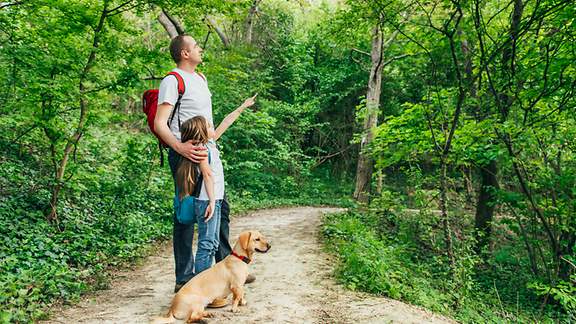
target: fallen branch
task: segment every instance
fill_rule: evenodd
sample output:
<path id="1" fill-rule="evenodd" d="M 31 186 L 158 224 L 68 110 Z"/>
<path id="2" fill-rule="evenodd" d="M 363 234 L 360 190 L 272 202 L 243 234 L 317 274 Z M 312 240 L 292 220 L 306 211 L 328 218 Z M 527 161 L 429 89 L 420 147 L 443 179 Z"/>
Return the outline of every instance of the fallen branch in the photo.
<path id="1" fill-rule="evenodd" d="M 342 154 L 353 146 L 354 145 L 349 145 L 349 146 L 340 151 L 329 154 L 320 158 L 320 160 L 315 163 L 316 164 L 309 169 L 312 170 L 314 169 L 326 161 L 331 158 L 339 155 Z"/>

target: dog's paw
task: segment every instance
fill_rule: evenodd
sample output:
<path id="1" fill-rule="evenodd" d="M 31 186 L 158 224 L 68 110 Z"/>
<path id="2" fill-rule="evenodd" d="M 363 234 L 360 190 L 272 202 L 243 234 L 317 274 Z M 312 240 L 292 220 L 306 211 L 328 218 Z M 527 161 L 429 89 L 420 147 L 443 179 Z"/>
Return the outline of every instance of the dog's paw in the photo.
<path id="1" fill-rule="evenodd" d="M 236 313 L 238 313 L 240 311 L 238 307 L 236 306 L 234 306 L 231 308 L 231 312 Z"/>
<path id="2" fill-rule="evenodd" d="M 247 303 L 246 299 L 242 299 L 239 304 L 241 305 L 239 306 L 246 306 L 247 304 Z"/>
<path id="3" fill-rule="evenodd" d="M 213 318 L 215 317 L 215 313 L 209 312 L 204 312 L 203 315 L 203 317 L 209 318 Z"/>

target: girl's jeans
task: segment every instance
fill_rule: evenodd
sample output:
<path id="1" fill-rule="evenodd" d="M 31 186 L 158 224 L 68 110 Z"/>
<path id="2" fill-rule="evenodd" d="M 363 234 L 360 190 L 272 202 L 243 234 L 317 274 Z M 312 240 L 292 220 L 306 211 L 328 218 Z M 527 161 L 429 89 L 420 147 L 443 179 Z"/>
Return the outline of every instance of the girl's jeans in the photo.
<path id="1" fill-rule="evenodd" d="M 196 200 L 195 205 L 195 210 L 196 222 L 198 225 L 198 244 L 195 261 L 195 275 L 211 267 L 217 250 L 219 246 L 219 233 L 221 218 L 221 210 L 222 200 L 216 200 L 213 217 L 207 222 L 205 222 L 204 216 L 209 203 L 207 200 Z"/>
<path id="2" fill-rule="evenodd" d="M 180 223 L 176 219 L 174 214 L 173 237 L 173 245 L 175 264 L 176 284 L 184 284 L 194 276 L 194 256 L 192 252 L 194 228 L 194 224 L 186 225 Z M 219 246 L 216 256 L 216 262 L 223 260 L 226 256 L 230 254 L 232 249 L 229 242 L 229 205 L 225 198 L 221 204 L 221 218 L 220 223 Z M 169 150 L 168 159 L 173 178 L 175 175 L 177 163 L 180 156 L 172 149 Z"/>

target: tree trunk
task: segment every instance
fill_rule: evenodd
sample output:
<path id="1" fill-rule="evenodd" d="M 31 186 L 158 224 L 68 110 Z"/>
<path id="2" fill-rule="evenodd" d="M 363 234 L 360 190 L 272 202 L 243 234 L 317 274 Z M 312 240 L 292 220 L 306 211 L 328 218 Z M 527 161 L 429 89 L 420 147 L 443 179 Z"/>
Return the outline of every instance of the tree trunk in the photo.
<path id="1" fill-rule="evenodd" d="M 261 1 L 262 0 L 254 0 L 251 6 L 247 17 L 245 21 L 244 32 L 245 40 L 246 44 L 251 44 L 252 42 L 254 17 L 258 10 L 258 6 Z"/>
<path id="2" fill-rule="evenodd" d="M 456 75 L 458 82 L 458 95 L 451 125 L 448 133 L 445 133 L 446 138 L 440 153 L 441 170 L 440 187 L 440 197 L 441 221 L 444 232 L 444 236 L 446 248 L 446 253 L 450 263 L 450 269 L 455 276 L 455 261 L 453 249 L 451 228 L 450 227 L 450 221 L 448 215 L 447 188 L 448 158 L 451 150 L 451 146 L 459 120 L 463 108 L 467 90 L 465 86 L 462 74 L 459 67 L 460 65 L 458 58 L 454 37 L 454 33 L 445 33 L 449 40 L 453 64 L 455 68 Z M 456 30 L 459 29 L 458 25 L 455 25 Z M 462 9 L 458 7 L 458 12 Z M 437 142 L 435 146 L 439 147 Z M 429 128 L 433 131 L 432 127 Z"/>
<path id="3" fill-rule="evenodd" d="M 80 116 L 74 134 L 68 140 L 64 149 L 63 156 L 56 171 L 50 202 L 50 212 L 47 217 L 48 221 L 52 222 L 57 221 L 57 206 L 61 190 L 64 184 L 64 176 L 67 164 L 73 149 L 75 149 L 84 131 L 85 124 L 88 116 L 88 104 L 85 95 L 85 82 L 89 72 L 94 65 L 97 51 L 99 45 L 101 34 L 107 14 L 108 1 L 104 1 L 104 6 L 98 24 L 94 30 L 93 43 L 89 56 L 80 76 L 79 87 L 80 97 L 79 101 L 80 111 Z"/>
<path id="4" fill-rule="evenodd" d="M 477 241 L 476 248 L 476 253 L 481 253 L 486 247 L 490 245 L 491 235 L 491 224 L 495 208 L 496 199 L 494 189 L 498 189 L 497 176 L 498 169 L 496 160 L 492 160 L 486 165 L 480 165 L 479 170 L 481 181 L 478 191 L 478 197 L 475 216 L 475 232 Z M 473 80 L 473 60 L 472 49 L 468 41 L 464 39 L 461 44 L 461 48 L 465 58 L 464 67 L 465 79 L 471 98 L 478 102 L 478 98 L 476 85 Z M 480 104 L 475 104 L 471 106 L 471 111 L 478 122 L 482 122 L 491 113 L 482 111 Z M 490 145 L 487 150 L 491 149 L 492 145 Z"/>
<path id="5" fill-rule="evenodd" d="M 205 19 L 209 26 L 216 31 L 216 32 L 223 44 L 226 49 L 230 48 L 230 42 L 228 38 L 222 30 L 222 29 L 218 27 L 218 26 L 212 18 L 206 15 Z"/>
<path id="6" fill-rule="evenodd" d="M 172 17 L 170 14 L 163 9 L 162 10 L 159 17 L 158 16 L 158 20 L 162 25 L 168 34 L 171 39 L 175 38 L 176 36 L 184 34 L 184 30 L 177 20 Z"/>
<path id="7" fill-rule="evenodd" d="M 490 245 L 491 233 L 491 223 L 492 223 L 496 199 L 494 190 L 498 188 L 497 175 L 497 165 L 495 160 L 491 160 L 486 166 L 481 166 L 479 169 L 481 181 L 478 198 L 475 219 L 475 232 L 477 240 L 476 250 L 480 254 L 484 249 Z"/>
<path id="8" fill-rule="evenodd" d="M 367 151 L 367 148 L 373 138 L 373 128 L 377 126 L 377 121 L 380 99 L 382 75 L 382 63 L 383 59 L 382 46 L 383 41 L 380 26 L 376 26 L 373 30 L 373 35 L 371 55 L 372 66 L 368 83 L 368 88 L 366 102 L 367 115 L 364 122 L 363 129 L 363 133 L 360 145 L 360 150 L 357 167 L 356 178 L 356 185 L 354 194 L 354 198 L 361 202 L 368 202 L 369 198 L 370 187 L 373 165 L 372 160 Z"/>
<path id="9" fill-rule="evenodd" d="M 446 249 L 446 254 L 450 263 L 450 267 L 453 271 L 455 268 L 455 260 L 453 250 L 452 238 L 449 218 L 448 217 L 447 194 L 447 166 L 446 157 L 441 157 L 441 168 L 440 191 L 440 208 L 441 212 L 442 226 L 444 234 L 444 238 Z"/>
<path id="10" fill-rule="evenodd" d="M 504 80 L 509 80 L 510 83 L 514 81 L 515 67 L 515 63 L 517 40 L 524 7 L 523 0 L 514 0 L 514 7 L 511 19 L 509 34 L 511 41 L 508 45 L 503 48 L 502 55 L 502 67 L 501 65 Z M 505 121 L 508 117 L 512 105 L 514 101 L 513 97 L 508 93 L 507 89 L 503 89 L 498 95 L 501 105 L 501 114 L 502 121 Z M 510 88 L 511 84 L 507 84 L 506 88 Z"/>

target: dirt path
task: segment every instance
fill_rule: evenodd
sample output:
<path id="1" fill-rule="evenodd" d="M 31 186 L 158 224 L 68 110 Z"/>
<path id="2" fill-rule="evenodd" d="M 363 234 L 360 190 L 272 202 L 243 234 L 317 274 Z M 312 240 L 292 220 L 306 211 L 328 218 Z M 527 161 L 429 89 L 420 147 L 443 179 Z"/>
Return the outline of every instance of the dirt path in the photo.
<path id="1" fill-rule="evenodd" d="M 393 300 L 347 291 L 335 283 L 331 277 L 332 266 L 331 257 L 323 252 L 318 240 L 318 229 L 321 213 L 336 211 L 335 208 L 303 208 L 277 209 L 260 211 L 232 220 L 231 235 L 234 241 L 238 233 L 246 229 L 258 229 L 272 241 L 272 248 L 268 254 L 257 254 L 251 268 L 258 280 L 247 286 L 247 306 L 241 308 L 241 313 L 232 314 L 228 307 L 214 311 L 217 315 L 207 323 L 437 323 L 444 323 L 452 321 L 416 307 Z M 151 318 L 165 314 L 173 296 L 173 263 L 171 245 L 165 244 L 158 255 L 147 258 L 141 267 L 119 273 L 109 289 L 90 296 L 73 308 L 67 309 L 54 316 L 48 323 L 148 323 Z"/>

